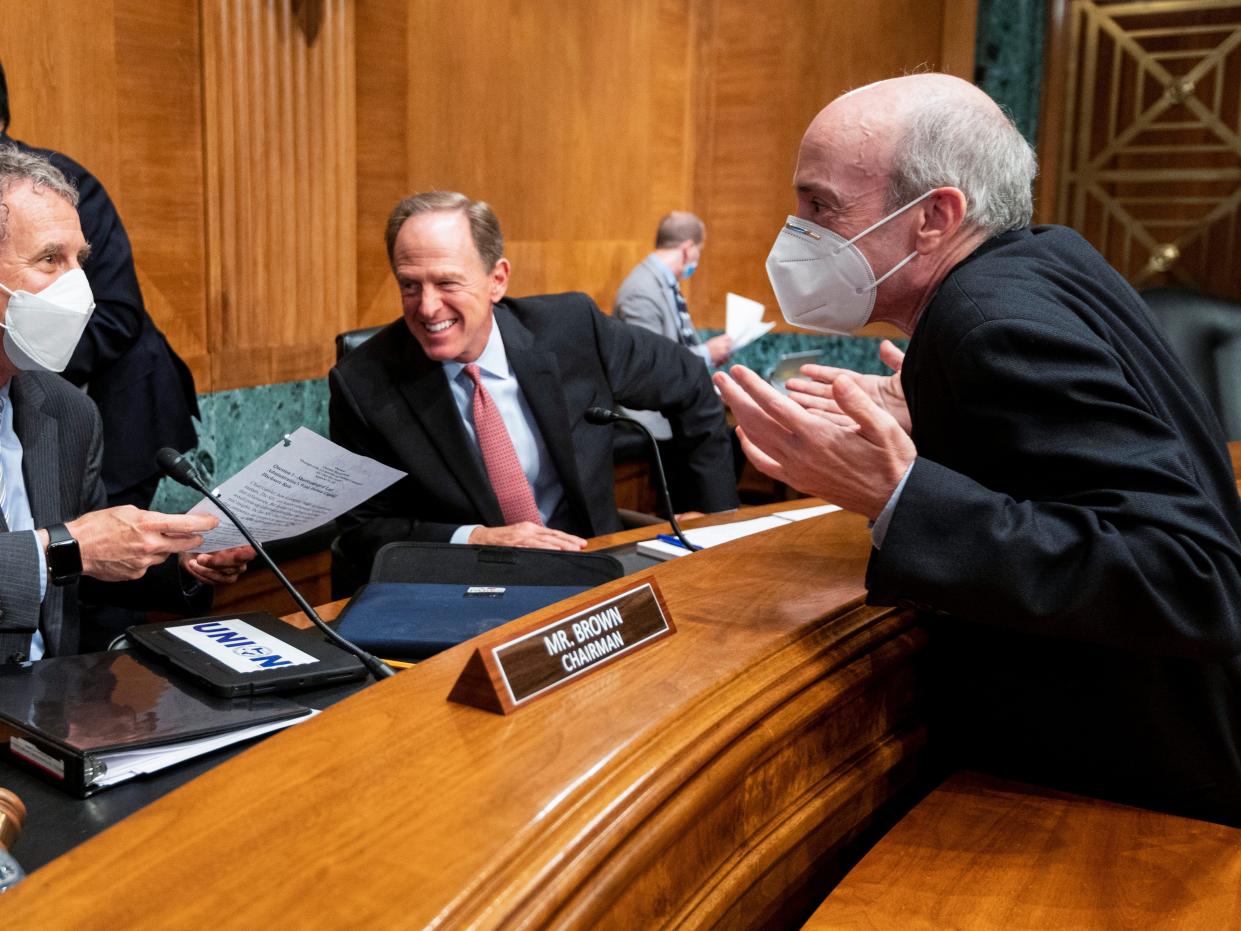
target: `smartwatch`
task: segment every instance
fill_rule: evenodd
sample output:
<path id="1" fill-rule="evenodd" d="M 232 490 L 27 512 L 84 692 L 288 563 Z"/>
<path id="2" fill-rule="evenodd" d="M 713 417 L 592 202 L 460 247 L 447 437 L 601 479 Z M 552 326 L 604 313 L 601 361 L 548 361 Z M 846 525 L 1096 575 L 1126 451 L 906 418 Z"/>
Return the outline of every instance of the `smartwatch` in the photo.
<path id="1" fill-rule="evenodd" d="M 74 538 L 63 524 L 56 524 L 47 528 L 49 542 L 46 553 L 49 572 L 52 584 L 59 586 L 70 584 L 78 579 L 82 570 L 82 565 L 78 541 Z"/>

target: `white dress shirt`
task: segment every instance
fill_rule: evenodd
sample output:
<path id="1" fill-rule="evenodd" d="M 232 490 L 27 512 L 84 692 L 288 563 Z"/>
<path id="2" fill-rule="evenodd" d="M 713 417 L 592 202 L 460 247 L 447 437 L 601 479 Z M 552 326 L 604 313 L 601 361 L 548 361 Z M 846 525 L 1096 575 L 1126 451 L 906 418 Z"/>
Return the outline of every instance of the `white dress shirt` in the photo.
<path id="1" fill-rule="evenodd" d="M 480 370 L 482 381 L 503 419 L 524 473 L 532 488 L 536 504 L 543 522 L 547 524 L 564 499 L 563 487 L 526 399 L 510 366 L 498 325 L 493 318 L 489 338 L 483 353 L 475 361 Z M 464 371 L 464 362 L 451 361 L 441 364 L 468 436 L 477 448 L 477 439 L 473 418 L 473 383 Z M 456 529 L 450 539 L 451 543 L 465 543 L 474 529 L 480 525 L 465 525 Z"/>

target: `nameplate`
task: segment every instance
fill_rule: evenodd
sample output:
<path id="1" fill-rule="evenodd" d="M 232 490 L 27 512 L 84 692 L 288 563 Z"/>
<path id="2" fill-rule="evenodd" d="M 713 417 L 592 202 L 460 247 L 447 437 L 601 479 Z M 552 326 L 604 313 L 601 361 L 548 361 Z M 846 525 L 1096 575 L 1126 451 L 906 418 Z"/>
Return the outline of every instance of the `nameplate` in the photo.
<path id="1" fill-rule="evenodd" d="M 521 706 L 676 631 L 654 578 L 646 580 L 622 593 L 558 617 L 539 626 L 475 649 L 449 695 L 450 700 L 506 715 Z"/>

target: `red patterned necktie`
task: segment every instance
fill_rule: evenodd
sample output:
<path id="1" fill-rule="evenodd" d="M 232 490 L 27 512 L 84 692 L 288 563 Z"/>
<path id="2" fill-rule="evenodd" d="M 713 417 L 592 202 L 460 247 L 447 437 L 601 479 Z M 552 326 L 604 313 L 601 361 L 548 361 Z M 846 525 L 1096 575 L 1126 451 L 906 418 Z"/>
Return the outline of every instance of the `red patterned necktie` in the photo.
<path id="1" fill-rule="evenodd" d="M 502 417 L 493 400 L 482 384 L 480 369 L 476 364 L 466 364 L 464 370 L 474 384 L 472 411 L 477 439 L 492 488 L 498 500 L 506 525 L 527 521 L 543 526 L 531 487 L 526 477 Z"/>

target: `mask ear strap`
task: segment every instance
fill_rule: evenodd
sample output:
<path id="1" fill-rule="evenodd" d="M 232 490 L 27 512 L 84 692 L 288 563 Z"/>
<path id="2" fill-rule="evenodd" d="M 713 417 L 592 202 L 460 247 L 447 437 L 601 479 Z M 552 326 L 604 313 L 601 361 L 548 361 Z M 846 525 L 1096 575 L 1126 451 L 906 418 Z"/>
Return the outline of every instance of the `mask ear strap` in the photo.
<path id="1" fill-rule="evenodd" d="M 17 295 L 6 286 L 0 282 L 0 290 L 2 290 L 11 297 L 15 297 Z"/>
<path id="2" fill-rule="evenodd" d="M 885 274 L 877 279 L 871 287 L 871 289 L 875 289 L 911 261 L 914 257 L 918 255 L 916 249 L 899 262 Z M 860 291 L 857 293 L 864 293 Z"/>
<path id="3" fill-rule="evenodd" d="M 890 214 L 882 218 L 856 235 L 851 239 L 847 240 L 843 245 L 851 245 L 880 226 L 921 202 L 936 191 L 932 189 Z"/>

